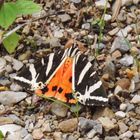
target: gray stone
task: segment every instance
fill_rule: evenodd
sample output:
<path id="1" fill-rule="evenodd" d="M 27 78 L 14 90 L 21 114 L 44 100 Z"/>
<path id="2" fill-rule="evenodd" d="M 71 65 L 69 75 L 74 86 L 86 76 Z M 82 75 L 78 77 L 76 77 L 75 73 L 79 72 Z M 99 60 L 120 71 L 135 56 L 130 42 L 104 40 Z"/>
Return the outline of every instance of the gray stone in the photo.
<path id="1" fill-rule="evenodd" d="M 65 106 L 59 103 L 54 102 L 53 104 L 52 102 L 51 108 L 51 112 L 57 116 L 60 117 L 65 117 L 67 114 L 68 108 Z"/>
<path id="2" fill-rule="evenodd" d="M 135 103 L 136 104 L 140 103 L 140 95 L 136 95 L 132 98 L 131 103 Z"/>
<path id="3" fill-rule="evenodd" d="M 71 19 L 70 15 L 66 14 L 62 14 L 57 16 L 61 19 L 62 22 L 66 22 L 71 20 Z"/>
<path id="4" fill-rule="evenodd" d="M 25 92 L 19 92 L 7 91 L 3 91 L 1 92 L 0 93 L 0 103 L 2 103 L 4 105 L 9 105 L 14 104 L 22 100 L 27 97 L 27 93 Z"/>
<path id="5" fill-rule="evenodd" d="M 7 125 L 2 125 L 0 126 L 0 130 L 1 130 L 4 136 L 5 136 L 8 131 L 9 133 L 7 137 L 7 140 L 21 140 L 21 133 L 22 127 L 18 125 L 12 124 L 5 124 Z"/>
<path id="6" fill-rule="evenodd" d="M 87 133 L 87 137 L 91 139 L 92 138 L 96 135 L 97 132 L 93 129 L 91 130 Z"/>
<path id="7" fill-rule="evenodd" d="M 104 16 L 104 20 L 106 21 L 110 21 L 112 17 L 110 16 L 112 15 L 106 14 Z"/>
<path id="8" fill-rule="evenodd" d="M 50 45 L 52 48 L 61 46 L 60 41 L 58 38 L 54 37 L 53 37 L 48 40 L 48 41 Z"/>
<path id="9" fill-rule="evenodd" d="M 121 104 L 120 105 L 120 110 L 122 111 L 126 110 L 127 106 L 127 104 L 123 103 Z"/>
<path id="10" fill-rule="evenodd" d="M 78 125 L 81 132 L 87 132 L 88 130 L 88 132 L 93 129 L 97 132 L 97 133 L 102 134 L 102 125 L 100 121 L 97 120 L 93 121 L 95 120 L 91 120 L 81 117 L 80 116 Z"/>
<path id="11" fill-rule="evenodd" d="M 6 62 L 7 61 L 3 58 L 0 58 L 0 74 L 5 70 Z"/>
<path id="12" fill-rule="evenodd" d="M 4 77 L 5 78 L 1 77 L 0 80 L 0 84 L 4 86 L 7 85 L 11 83 L 8 79 Z"/>
<path id="13" fill-rule="evenodd" d="M 12 63 L 13 65 L 13 69 L 17 71 L 18 71 L 23 67 L 23 63 L 22 62 L 15 59 L 13 59 L 13 63 Z"/>
<path id="14" fill-rule="evenodd" d="M 5 70 L 9 73 L 13 71 L 13 69 L 11 65 L 9 63 L 7 66 L 6 64 Z"/>
<path id="15" fill-rule="evenodd" d="M 33 138 L 31 134 L 29 134 L 25 136 L 23 140 L 33 140 Z"/>
<path id="16" fill-rule="evenodd" d="M 129 66 L 133 64 L 134 62 L 134 58 L 130 55 L 125 55 L 122 59 L 121 58 L 119 62 L 123 65 L 125 66 Z"/>
<path id="17" fill-rule="evenodd" d="M 115 51 L 115 50 L 119 50 L 123 53 L 128 52 L 130 49 L 128 45 L 126 40 L 124 39 L 126 38 L 118 37 L 116 38 L 115 39 L 112 45 L 111 49 L 111 53 Z"/>
<path id="18" fill-rule="evenodd" d="M 127 138 L 131 138 L 133 134 L 131 131 L 128 131 L 124 133 L 119 136 L 121 139 Z"/>
<path id="19" fill-rule="evenodd" d="M 72 2 L 77 4 L 82 2 L 80 1 L 82 0 L 70 0 Z"/>
<path id="20" fill-rule="evenodd" d="M 134 134 L 134 138 L 139 139 L 140 139 L 140 132 L 135 132 Z"/>
<path id="21" fill-rule="evenodd" d="M 105 140 L 120 140 L 118 136 L 107 136 L 106 135 Z"/>
<path id="22" fill-rule="evenodd" d="M 22 90 L 22 87 L 16 83 L 12 83 L 10 86 L 10 90 L 13 91 L 18 91 Z"/>
<path id="23" fill-rule="evenodd" d="M 134 104 L 127 103 L 127 107 L 126 112 L 128 112 L 134 109 L 135 108 Z"/>
<path id="24" fill-rule="evenodd" d="M 83 24 L 82 25 L 82 29 L 90 30 L 90 23 L 85 23 Z"/>

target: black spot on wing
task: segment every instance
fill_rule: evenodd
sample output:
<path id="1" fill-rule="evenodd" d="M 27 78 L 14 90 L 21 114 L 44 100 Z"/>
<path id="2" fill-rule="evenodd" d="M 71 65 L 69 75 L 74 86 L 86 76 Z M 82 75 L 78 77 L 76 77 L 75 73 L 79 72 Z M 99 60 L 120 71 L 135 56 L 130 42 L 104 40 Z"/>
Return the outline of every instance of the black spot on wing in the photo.
<path id="1" fill-rule="evenodd" d="M 72 83 L 72 77 L 70 77 L 69 80 L 70 83 Z"/>
<path id="2" fill-rule="evenodd" d="M 49 89 L 46 85 L 42 90 L 41 88 L 42 94 L 44 94 L 49 91 Z"/>
<path id="3" fill-rule="evenodd" d="M 52 89 L 52 91 L 56 91 L 57 90 L 57 86 L 53 86 Z"/>
<path id="4" fill-rule="evenodd" d="M 72 93 L 66 93 L 65 96 L 67 98 L 67 102 L 68 101 L 72 99 L 76 99 L 74 98 Z"/>
<path id="5" fill-rule="evenodd" d="M 61 93 L 63 92 L 63 89 L 60 87 L 59 86 L 58 92 Z"/>

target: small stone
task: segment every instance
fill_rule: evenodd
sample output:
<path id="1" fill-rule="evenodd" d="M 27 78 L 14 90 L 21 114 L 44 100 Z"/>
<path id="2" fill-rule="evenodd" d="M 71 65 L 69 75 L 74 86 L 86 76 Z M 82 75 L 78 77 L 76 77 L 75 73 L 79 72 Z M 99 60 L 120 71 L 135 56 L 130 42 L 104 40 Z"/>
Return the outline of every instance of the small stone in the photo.
<path id="1" fill-rule="evenodd" d="M 10 140 L 17 140 L 15 139 L 20 140 L 21 138 L 21 133 L 22 127 L 18 125 L 12 124 L 5 124 L 7 125 L 2 125 L 1 124 L 0 129 L 4 136 L 5 136 L 8 131 L 9 133 L 9 134 L 7 138 L 5 139 Z"/>
<path id="2" fill-rule="evenodd" d="M 96 135 L 97 132 L 93 129 L 91 130 L 87 133 L 87 137 L 91 139 L 92 138 Z"/>
<path id="3" fill-rule="evenodd" d="M 140 95 L 136 95 L 132 98 L 131 103 L 137 104 L 140 103 Z"/>
<path id="4" fill-rule="evenodd" d="M 122 111 L 126 110 L 127 106 L 128 105 L 123 103 L 121 104 L 120 105 L 120 110 Z"/>
<path id="5" fill-rule="evenodd" d="M 77 4 L 82 2 L 80 1 L 82 0 L 70 0 L 72 2 Z"/>
<path id="6" fill-rule="evenodd" d="M 115 128 L 116 127 L 114 123 L 109 119 L 111 118 L 105 117 L 100 117 L 98 120 L 101 122 L 106 132 L 110 131 L 110 130 Z"/>
<path id="7" fill-rule="evenodd" d="M 105 81 L 109 80 L 109 75 L 110 74 L 107 73 L 103 74 L 102 79 L 106 80 Z"/>
<path id="8" fill-rule="evenodd" d="M 106 21 L 110 21 L 112 17 L 110 16 L 112 15 L 106 14 L 104 16 L 104 20 Z"/>
<path id="9" fill-rule="evenodd" d="M 10 90 L 13 91 L 18 91 L 22 90 L 22 87 L 16 83 L 12 83 L 10 86 Z"/>
<path id="10" fill-rule="evenodd" d="M 65 117 L 67 114 L 68 108 L 65 106 L 61 104 L 57 103 L 53 102 L 55 103 L 52 103 L 51 108 L 51 112 L 57 116 L 60 117 Z"/>
<path id="11" fill-rule="evenodd" d="M 15 59 L 13 59 L 13 63 L 12 63 L 13 65 L 13 69 L 17 71 L 18 71 L 23 67 L 23 63 L 22 62 Z"/>
<path id="12" fill-rule="evenodd" d="M 62 14 L 57 16 L 61 19 L 62 22 L 66 22 L 71 20 L 71 19 L 70 15 L 66 14 Z"/>
<path id="13" fill-rule="evenodd" d="M 41 128 L 42 132 L 52 132 L 52 130 L 49 122 L 44 122 L 43 126 Z"/>
<path id="14" fill-rule="evenodd" d="M 125 55 L 121 60 L 120 58 L 120 63 L 125 66 L 129 66 L 133 64 L 134 62 L 134 58 L 130 55 Z"/>
<path id="15" fill-rule="evenodd" d="M 12 69 L 11 65 L 6 65 L 5 70 L 9 73 L 13 71 L 13 67 Z"/>
<path id="16" fill-rule="evenodd" d="M 60 41 L 58 38 L 54 37 L 53 37 L 48 40 L 48 41 L 51 47 L 53 48 L 61 46 Z"/>
<path id="17" fill-rule="evenodd" d="M 117 27 L 108 32 L 108 34 L 112 36 L 116 34 L 119 30 L 119 28 Z"/>
<path id="18" fill-rule="evenodd" d="M 117 50 L 112 53 L 112 57 L 116 59 L 121 57 L 122 55 L 120 51 L 118 50 Z"/>
<path id="19" fill-rule="evenodd" d="M 121 37 L 117 37 L 117 39 L 116 37 L 112 45 L 111 49 L 111 53 L 115 51 L 116 50 L 118 50 L 122 53 L 128 52 L 130 49 L 125 39 Z"/>
<path id="20" fill-rule="evenodd" d="M 75 119 L 71 119 L 64 121 L 60 122 L 58 127 L 60 128 L 62 132 L 74 132 L 72 131 L 76 130 L 77 126 L 78 126 L 78 122 L 77 118 L 73 118 Z"/>
<path id="21" fill-rule="evenodd" d="M 7 117 L 0 117 L 0 125 L 10 124 L 14 122 L 13 121 L 11 118 Z"/>
<path id="22" fill-rule="evenodd" d="M 128 130 L 128 126 L 124 123 L 122 122 L 118 122 L 119 128 L 121 133 L 123 133 L 127 131 Z"/>
<path id="23" fill-rule="evenodd" d="M 54 140 L 62 140 L 62 132 L 54 132 L 53 134 Z"/>
<path id="24" fill-rule="evenodd" d="M 29 134 L 25 136 L 23 140 L 33 140 L 33 138 L 31 134 Z"/>
<path id="25" fill-rule="evenodd" d="M 121 139 L 127 138 L 131 138 L 133 134 L 131 131 L 128 131 L 124 133 L 119 136 Z"/>
<path id="26" fill-rule="evenodd" d="M 126 112 L 128 112 L 134 109 L 135 108 L 134 104 L 127 103 L 127 107 Z"/>
<path id="27" fill-rule="evenodd" d="M 115 114 L 116 116 L 120 118 L 123 118 L 127 115 L 122 111 L 117 111 Z"/>
<path id="28" fill-rule="evenodd" d="M 105 140 L 120 140 L 118 136 L 107 136 L 106 135 Z"/>
<path id="29" fill-rule="evenodd" d="M 106 47 L 105 44 L 101 43 L 97 44 L 95 46 L 96 49 L 101 50 L 105 48 Z"/>
<path id="30" fill-rule="evenodd" d="M 25 60 L 29 59 L 30 55 L 31 55 L 31 51 L 29 50 L 26 51 L 26 52 L 20 55 L 19 54 L 18 60 L 22 61 Z"/>
<path id="31" fill-rule="evenodd" d="M 95 6 L 100 9 L 104 9 L 104 7 L 110 8 L 110 3 L 109 5 L 108 1 L 106 6 L 106 0 L 98 0 L 100 1 L 95 1 Z"/>
<path id="32" fill-rule="evenodd" d="M 27 134 L 28 136 L 28 132 L 24 127 L 21 131 L 21 137 L 24 138 Z"/>
<path id="33" fill-rule="evenodd" d="M 90 23 L 84 23 L 86 24 L 82 24 L 82 29 L 90 30 Z"/>
<path id="34" fill-rule="evenodd" d="M 116 82 L 116 85 L 120 86 L 122 89 L 127 89 L 128 90 L 130 86 L 130 84 L 131 84 L 129 79 L 125 78 L 123 78 L 121 79 Z"/>
<path id="35" fill-rule="evenodd" d="M 11 83 L 8 79 L 9 78 L 4 78 L 6 77 L 2 78 L 1 76 L 0 80 L 0 84 L 4 86 L 5 86 Z"/>
<path id="36" fill-rule="evenodd" d="M 2 73 L 5 69 L 6 64 L 6 60 L 4 58 L 0 58 L 0 73 Z"/>
<path id="37" fill-rule="evenodd" d="M 134 138 L 139 139 L 140 139 L 140 132 L 135 132 L 134 134 Z"/>
<path id="38" fill-rule="evenodd" d="M 63 36 L 63 34 L 64 30 L 55 30 L 54 33 L 54 37 L 57 38 L 62 38 Z"/>
<path id="39" fill-rule="evenodd" d="M 19 92 L 7 91 L 3 91 L 1 92 L 0 93 L 0 103 L 2 103 L 4 105 L 9 105 L 14 104 L 22 100 L 27 97 L 27 93 L 25 92 Z"/>
<path id="40" fill-rule="evenodd" d="M 35 139 L 40 140 L 43 136 L 43 134 L 41 130 L 39 129 L 34 129 L 32 133 L 33 139 Z"/>
<path id="41" fill-rule="evenodd" d="M 102 134 L 102 125 L 100 121 L 96 120 L 95 121 L 91 120 L 81 117 L 80 116 L 78 125 L 81 132 L 86 133 L 93 129 L 97 132 L 97 133 Z"/>

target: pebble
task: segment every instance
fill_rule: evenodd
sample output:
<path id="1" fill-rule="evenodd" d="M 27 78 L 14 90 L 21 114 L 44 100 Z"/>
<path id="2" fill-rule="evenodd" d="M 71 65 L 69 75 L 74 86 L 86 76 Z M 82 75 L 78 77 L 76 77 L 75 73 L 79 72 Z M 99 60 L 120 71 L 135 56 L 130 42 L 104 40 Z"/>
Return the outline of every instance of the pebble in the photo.
<path id="1" fill-rule="evenodd" d="M 83 24 L 82 25 L 82 29 L 90 30 L 90 23 L 85 23 Z"/>
<path id="2" fill-rule="evenodd" d="M 119 50 L 121 53 L 125 53 L 129 51 L 130 49 L 125 39 L 121 37 L 117 37 L 117 39 L 116 37 L 112 44 L 111 49 L 111 53 L 115 51 L 115 50 Z"/>
<path id="3" fill-rule="evenodd" d="M 122 133 L 126 132 L 128 130 L 128 126 L 124 123 L 122 122 L 118 122 L 119 127 L 119 131 Z"/>
<path id="4" fill-rule="evenodd" d="M 98 120 L 100 121 L 104 128 L 106 132 L 110 131 L 110 130 L 115 128 L 117 126 L 113 123 L 114 122 L 109 119 L 111 118 L 105 117 L 100 117 Z"/>
<path id="5" fill-rule="evenodd" d="M 104 9 L 104 7 L 110 8 L 110 5 L 107 1 L 107 7 L 106 4 L 106 0 L 98 0 L 100 1 L 95 1 L 95 6 L 100 9 Z"/>
<path id="6" fill-rule="evenodd" d="M 4 78 L 6 77 L 2 78 L 1 76 L 0 80 L 0 84 L 4 86 L 5 86 L 11 83 L 9 80 L 10 79 Z"/>
<path id="7" fill-rule="evenodd" d="M 100 121 L 98 120 L 93 121 L 95 120 L 91 120 L 81 117 L 80 116 L 78 125 L 81 132 L 86 133 L 84 132 L 88 132 L 93 129 L 97 132 L 97 133 L 102 134 L 103 129 L 102 131 L 102 125 Z"/>
<path id="8" fill-rule="evenodd" d="M 52 130 L 49 122 L 47 121 L 45 122 L 44 122 L 41 128 L 42 132 L 52 132 Z"/>
<path id="9" fill-rule="evenodd" d="M 31 52 L 32 51 L 28 50 L 27 51 L 20 55 L 19 54 L 18 60 L 22 61 L 25 60 L 29 59 L 29 58 L 31 54 Z"/>
<path id="10" fill-rule="evenodd" d="M 77 118 L 72 118 L 74 119 L 70 119 L 60 122 L 58 127 L 60 128 L 62 132 L 74 132 L 72 131 L 76 130 L 77 126 L 78 126 L 78 122 Z"/>
<path id="11" fill-rule="evenodd" d="M 121 58 L 119 62 L 124 66 L 129 66 L 133 64 L 134 62 L 134 58 L 130 55 L 126 55 L 122 58 Z"/>
<path id="12" fill-rule="evenodd" d="M 18 71 L 23 67 L 23 63 L 22 62 L 15 59 L 13 59 L 13 63 L 12 63 L 13 65 L 13 69 L 17 71 Z"/>
<path id="13" fill-rule="evenodd" d="M 77 4 L 82 2 L 80 1 L 82 0 L 70 0 L 72 2 Z"/>
<path id="14" fill-rule="evenodd" d="M 110 16 L 112 15 L 106 14 L 104 16 L 104 20 L 106 21 L 110 21 L 112 17 Z"/>
<path id="15" fill-rule="evenodd" d="M 116 34 L 119 30 L 119 28 L 117 27 L 108 32 L 108 34 L 112 36 Z"/>
<path id="16" fill-rule="evenodd" d="M 130 102 L 135 104 L 139 104 L 140 102 L 140 95 L 135 95 Z"/>
<path id="17" fill-rule="evenodd" d="M 118 111 L 115 113 L 116 117 L 123 118 L 126 116 L 126 115 L 127 114 L 122 111 Z"/>
<path id="18" fill-rule="evenodd" d="M 131 30 L 132 32 L 132 27 L 130 26 L 125 27 L 124 29 L 120 29 L 117 34 L 117 36 L 122 37 L 127 37 L 128 34 Z"/>
<path id="19" fill-rule="evenodd" d="M 51 47 L 53 48 L 61 46 L 60 41 L 58 38 L 54 37 L 53 37 L 48 40 L 48 41 Z"/>
<path id="20" fill-rule="evenodd" d="M 70 15 L 66 14 L 62 14 L 57 16 L 61 19 L 62 22 L 66 22 L 71 20 L 71 19 Z"/>
<path id="21" fill-rule="evenodd" d="M 23 140 L 33 140 L 33 138 L 31 134 L 29 134 L 25 136 Z"/>
<path id="22" fill-rule="evenodd" d="M 119 136 L 121 139 L 127 138 L 131 138 L 133 134 L 131 131 L 128 131 L 124 133 Z"/>
<path id="23" fill-rule="evenodd" d="M 126 110 L 127 106 L 127 104 L 123 103 L 121 104 L 120 105 L 120 110 L 122 111 Z"/>
<path id="24" fill-rule="evenodd" d="M 128 90 L 130 86 L 131 83 L 129 79 L 125 78 L 121 78 L 123 79 L 119 79 L 116 83 L 116 85 L 120 86 L 122 89 L 127 89 Z"/>
<path id="25" fill-rule="evenodd" d="M 2 103 L 4 105 L 9 105 L 14 104 L 22 100 L 27 97 L 27 93 L 25 92 L 21 92 L 7 91 L 3 91 L 1 92 L 0 93 L 0 103 Z"/>
<path id="26" fill-rule="evenodd" d="M 10 86 L 10 90 L 13 91 L 18 91 L 22 90 L 22 87 L 16 83 L 12 83 Z"/>
<path id="27" fill-rule="evenodd" d="M 39 140 L 43 137 L 43 133 L 42 133 L 41 129 L 37 128 L 39 129 L 34 129 L 32 133 L 33 139 Z"/>
<path id="28" fill-rule="evenodd" d="M 4 136 L 5 136 L 8 131 L 9 133 L 9 134 L 7 138 L 7 140 L 20 140 L 21 138 L 21 133 L 22 127 L 18 125 L 12 124 L 5 124 L 7 125 L 2 125 L 0 126 L 0 130 L 1 130 Z"/>
<path id="29" fill-rule="evenodd" d="M 0 58 L 0 73 L 2 73 L 5 69 L 6 64 L 6 60 L 4 58 Z"/>
<path id="30" fill-rule="evenodd" d="M 6 64 L 5 70 L 9 73 L 13 71 L 13 69 L 11 65 L 9 63 L 7 66 Z"/>
<path id="31" fill-rule="evenodd" d="M 67 114 L 68 108 L 65 106 L 59 103 L 53 102 L 51 106 L 51 110 L 50 111 L 54 114 L 59 117 L 65 117 Z"/>
<path id="32" fill-rule="evenodd" d="M 13 121 L 11 118 L 7 117 L 0 117 L 0 125 L 10 124 L 14 122 Z"/>
<path id="33" fill-rule="evenodd" d="M 134 109 L 135 108 L 134 104 L 127 103 L 127 107 L 126 112 L 128 112 Z"/>
<path id="34" fill-rule="evenodd" d="M 112 54 L 112 58 L 116 59 L 121 57 L 122 55 L 120 51 L 118 50 L 114 51 Z"/>
<path id="35" fill-rule="evenodd" d="M 91 139 L 92 138 L 96 135 L 97 132 L 93 129 L 91 130 L 87 133 L 87 137 Z"/>
<path id="36" fill-rule="evenodd" d="M 134 134 L 134 138 L 139 139 L 140 139 L 140 132 L 135 132 Z"/>
<path id="37" fill-rule="evenodd" d="M 63 34 L 64 30 L 55 30 L 54 33 L 54 37 L 57 38 L 62 38 L 63 36 Z"/>
<path id="38" fill-rule="evenodd" d="M 120 140 L 118 136 L 107 136 L 106 135 L 105 140 Z"/>
<path id="39" fill-rule="evenodd" d="M 53 134 L 54 140 L 62 140 L 62 132 L 54 132 Z"/>

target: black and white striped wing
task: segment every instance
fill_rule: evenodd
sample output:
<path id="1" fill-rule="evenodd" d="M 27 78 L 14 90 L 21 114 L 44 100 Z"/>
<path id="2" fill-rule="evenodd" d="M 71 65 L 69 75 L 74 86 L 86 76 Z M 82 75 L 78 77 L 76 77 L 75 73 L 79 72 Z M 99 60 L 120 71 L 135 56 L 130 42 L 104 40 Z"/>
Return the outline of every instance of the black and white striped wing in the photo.
<path id="1" fill-rule="evenodd" d="M 106 105 L 108 101 L 108 99 L 106 93 L 102 84 L 102 82 L 99 78 L 95 70 L 94 69 L 93 65 L 88 61 L 87 56 L 86 56 L 83 54 L 79 54 L 75 56 L 73 66 L 73 88 L 76 93 L 76 97 L 78 98 L 79 102 L 85 105 L 95 105 L 99 106 Z"/>

